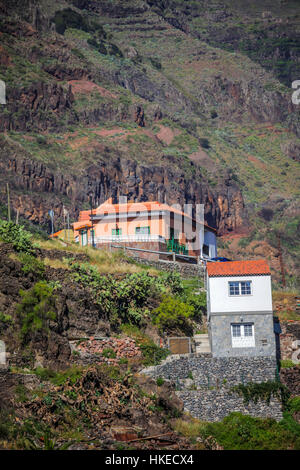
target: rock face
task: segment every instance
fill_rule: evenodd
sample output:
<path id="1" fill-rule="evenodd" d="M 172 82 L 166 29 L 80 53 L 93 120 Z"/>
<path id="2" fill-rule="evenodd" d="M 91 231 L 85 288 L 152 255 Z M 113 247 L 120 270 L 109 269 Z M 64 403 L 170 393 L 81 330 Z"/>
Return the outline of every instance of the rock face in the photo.
<path id="1" fill-rule="evenodd" d="M 36 128 L 40 130 L 44 130 L 52 126 L 66 110 L 71 108 L 74 99 L 70 86 L 66 91 L 61 85 L 55 84 L 46 84 L 42 82 L 34 83 L 29 88 L 9 89 L 7 96 L 8 108 L 8 112 L 1 116 L 0 123 L 0 132 L 11 130 L 22 131 L 29 129 Z"/>
<path id="2" fill-rule="evenodd" d="M 76 217 L 87 199 L 87 194 L 92 193 L 94 207 L 99 205 L 111 196 L 116 201 L 121 196 L 127 196 L 128 200 L 139 201 L 154 201 L 165 202 L 169 204 L 205 204 L 205 218 L 208 224 L 217 228 L 220 234 L 233 231 L 237 232 L 247 230 L 247 215 L 242 195 L 235 182 L 231 180 L 229 175 L 225 176 L 225 186 L 221 185 L 212 191 L 200 172 L 196 172 L 196 178 L 188 179 L 182 171 L 165 166 L 155 166 L 149 167 L 130 160 L 124 160 L 114 157 L 109 161 L 100 161 L 84 169 L 80 174 L 64 173 L 52 170 L 42 163 L 26 158 L 17 157 L 12 148 L 6 148 L 0 151 L 0 168 L 3 180 L 11 181 L 11 201 L 13 209 L 23 216 L 35 223 L 46 224 L 48 219 L 49 202 L 54 210 L 56 218 L 62 217 L 62 197 L 69 200 L 71 217 Z M 5 195 L 1 196 L 5 203 Z"/>

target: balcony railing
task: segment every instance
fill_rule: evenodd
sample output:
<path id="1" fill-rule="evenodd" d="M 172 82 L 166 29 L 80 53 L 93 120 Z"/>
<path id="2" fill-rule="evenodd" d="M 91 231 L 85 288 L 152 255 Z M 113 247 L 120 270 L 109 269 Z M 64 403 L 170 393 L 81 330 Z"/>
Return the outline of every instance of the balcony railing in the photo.
<path id="1" fill-rule="evenodd" d="M 159 235 L 141 234 L 136 234 L 134 235 L 117 235 L 99 236 L 95 236 L 94 239 L 94 243 L 96 244 L 107 243 L 117 242 L 121 243 L 140 242 L 155 242 L 166 243 L 166 239 L 163 237 Z M 92 237 L 89 237 L 89 242 L 91 245 L 92 241 Z"/>
<path id="2" fill-rule="evenodd" d="M 188 255 L 188 249 L 184 244 L 180 244 L 177 240 L 171 239 L 169 240 L 167 240 L 167 251 L 173 252 L 179 254 Z"/>

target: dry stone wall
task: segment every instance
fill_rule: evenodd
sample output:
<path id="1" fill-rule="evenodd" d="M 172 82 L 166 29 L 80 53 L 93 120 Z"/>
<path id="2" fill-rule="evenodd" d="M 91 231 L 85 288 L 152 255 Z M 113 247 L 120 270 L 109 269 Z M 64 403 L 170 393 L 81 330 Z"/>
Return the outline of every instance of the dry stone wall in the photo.
<path id="1" fill-rule="evenodd" d="M 185 411 L 189 412 L 195 417 L 207 421 L 219 421 L 232 412 L 239 412 L 257 417 L 268 417 L 278 420 L 282 419 L 281 402 L 273 397 L 269 404 L 262 400 L 256 403 L 252 402 L 245 404 L 243 397 L 232 391 L 230 387 L 242 383 L 274 381 L 276 377 L 276 359 L 272 357 L 264 357 L 248 358 L 244 357 L 214 358 L 209 354 L 183 354 L 185 355 L 170 356 L 159 365 L 146 368 L 142 372 L 155 378 L 160 377 L 171 381 L 176 385 L 177 395 L 183 402 Z"/>
<path id="2" fill-rule="evenodd" d="M 214 358 L 209 354 L 183 354 L 185 355 L 171 356 L 157 366 L 153 366 L 143 370 L 144 373 L 153 377 L 161 377 L 175 381 L 179 383 L 180 380 L 189 378 L 191 375 L 196 386 L 218 386 L 225 383 L 232 386 L 242 383 L 254 382 L 258 383 L 276 379 L 276 359 L 273 357 L 264 357 L 248 358 L 244 357 Z"/>
<path id="3" fill-rule="evenodd" d="M 189 390 L 177 391 L 176 394 L 184 402 L 184 410 L 189 412 L 196 418 L 207 421 L 220 421 L 232 412 L 240 412 L 246 415 L 250 415 L 255 417 L 270 418 L 276 419 L 278 421 L 282 419 L 282 415 L 281 404 L 278 399 L 272 398 L 269 404 L 266 401 L 260 400 L 256 403 L 252 401 L 247 404 L 244 403 L 243 397 L 239 396 L 235 393 L 231 392 L 226 386 L 219 389 L 207 390 L 197 390 L 193 391 Z"/>

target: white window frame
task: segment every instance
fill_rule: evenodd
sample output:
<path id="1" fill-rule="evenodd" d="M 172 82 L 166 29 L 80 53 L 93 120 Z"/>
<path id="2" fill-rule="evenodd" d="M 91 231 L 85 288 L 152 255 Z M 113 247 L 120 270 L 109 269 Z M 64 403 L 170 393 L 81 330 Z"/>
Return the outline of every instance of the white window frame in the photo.
<path id="1" fill-rule="evenodd" d="M 252 281 L 250 280 L 247 280 L 243 281 L 228 281 L 228 295 L 231 297 L 240 297 L 249 296 L 253 295 L 252 285 Z M 230 284 L 233 283 L 238 284 L 238 289 L 239 293 L 237 294 L 231 294 L 230 289 Z M 249 283 L 250 285 L 250 293 L 244 294 L 246 293 L 242 293 L 242 283 Z"/>
<path id="2" fill-rule="evenodd" d="M 231 336 L 232 348 L 242 348 L 255 347 L 255 338 L 254 323 L 232 323 L 231 326 Z M 239 336 L 234 335 L 234 331 L 237 330 L 233 327 L 239 327 L 240 332 Z M 249 329 L 251 326 L 251 335 L 247 334 L 249 333 Z"/>

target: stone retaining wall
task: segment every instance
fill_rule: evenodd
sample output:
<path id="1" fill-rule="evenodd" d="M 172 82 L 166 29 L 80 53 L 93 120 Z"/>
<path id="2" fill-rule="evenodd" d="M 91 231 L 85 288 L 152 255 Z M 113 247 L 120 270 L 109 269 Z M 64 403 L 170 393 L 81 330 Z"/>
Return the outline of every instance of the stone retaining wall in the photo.
<path id="1" fill-rule="evenodd" d="M 279 400 L 272 398 L 269 404 L 264 401 L 260 400 L 257 403 L 251 402 L 245 405 L 243 397 L 231 392 L 226 388 L 224 387 L 218 390 L 201 390 L 193 391 L 185 390 L 176 392 L 177 396 L 184 402 L 184 410 L 190 412 L 193 417 L 206 421 L 220 421 L 232 412 L 240 412 L 246 415 L 250 415 L 255 417 L 272 418 L 278 421 L 282 419 L 281 404 Z"/>
<path id="2" fill-rule="evenodd" d="M 194 264 L 187 263 L 175 262 L 160 260 L 154 261 L 146 259 L 141 259 L 135 255 L 131 256 L 137 261 L 160 270 L 169 272 L 174 271 L 179 272 L 183 278 L 188 278 L 200 276 L 203 276 L 204 271 L 204 267 L 202 265 Z"/>
<path id="3" fill-rule="evenodd" d="M 161 377 L 173 381 L 176 385 L 178 397 L 183 401 L 184 409 L 189 412 L 195 417 L 205 421 L 219 421 L 232 412 L 239 412 L 257 417 L 269 417 L 278 420 L 282 419 L 281 402 L 273 397 L 268 405 L 265 401 L 251 402 L 245 405 L 243 397 L 231 391 L 230 387 L 241 383 L 274 381 L 276 372 L 276 358 L 270 357 L 245 358 L 247 357 L 214 358 L 209 354 L 185 354 L 176 356 L 170 356 L 164 361 L 160 365 L 149 367 L 141 372 L 156 378 Z"/>
<path id="4" fill-rule="evenodd" d="M 275 357 L 239 358 L 232 357 L 228 358 L 212 358 L 210 354 L 185 354 L 178 356 L 170 356 L 158 366 L 153 366 L 143 370 L 144 373 L 153 377 L 161 377 L 175 381 L 178 384 L 180 380 L 186 379 L 192 376 L 194 382 L 196 386 L 217 386 L 225 383 L 229 385 L 236 385 L 241 383 L 256 382 L 257 383 L 275 379 L 276 367 L 276 361 Z"/>

